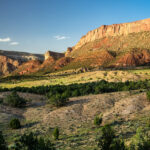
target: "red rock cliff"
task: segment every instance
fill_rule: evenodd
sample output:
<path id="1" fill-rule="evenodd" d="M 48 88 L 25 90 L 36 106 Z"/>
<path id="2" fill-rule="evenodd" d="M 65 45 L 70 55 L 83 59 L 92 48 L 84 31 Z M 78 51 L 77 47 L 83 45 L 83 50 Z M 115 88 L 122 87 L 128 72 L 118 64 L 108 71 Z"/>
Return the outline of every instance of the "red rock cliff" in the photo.
<path id="1" fill-rule="evenodd" d="M 146 31 L 150 31 L 150 18 L 148 19 L 142 20 L 134 22 L 128 23 L 117 24 L 109 25 L 104 25 L 94 30 L 90 31 L 84 36 L 81 38 L 79 42 L 75 45 L 74 49 L 76 49 L 80 47 L 86 43 L 91 42 L 98 39 L 105 37 L 111 36 L 128 35 L 130 33 Z"/>

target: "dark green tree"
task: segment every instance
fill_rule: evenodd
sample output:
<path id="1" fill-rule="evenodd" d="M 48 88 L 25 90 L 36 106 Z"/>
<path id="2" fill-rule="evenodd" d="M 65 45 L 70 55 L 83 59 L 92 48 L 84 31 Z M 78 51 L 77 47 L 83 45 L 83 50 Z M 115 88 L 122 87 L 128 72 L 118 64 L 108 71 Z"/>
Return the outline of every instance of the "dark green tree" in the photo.
<path id="1" fill-rule="evenodd" d="M 13 129 L 17 129 L 21 128 L 21 125 L 19 119 L 15 118 L 11 119 L 11 121 L 9 123 L 9 127 Z"/>
<path id="2" fill-rule="evenodd" d="M 54 139 L 57 140 L 59 139 L 59 131 L 58 127 L 56 127 L 53 132 Z"/>
<path id="3" fill-rule="evenodd" d="M 148 101 L 150 101 L 150 91 L 147 91 L 146 93 Z"/>
<path id="4" fill-rule="evenodd" d="M 7 105 L 9 105 L 13 107 L 21 107 L 25 106 L 26 102 L 26 100 L 22 98 L 18 95 L 16 91 L 13 91 L 11 94 L 4 98 L 3 103 Z"/>
<path id="5" fill-rule="evenodd" d="M 50 97 L 49 99 L 49 103 L 57 107 L 60 107 L 65 105 L 68 101 L 68 97 L 64 95 L 57 93 L 56 94 Z"/>
<path id="6" fill-rule="evenodd" d="M 102 121 L 102 117 L 100 116 L 101 117 L 97 116 L 94 118 L 94 125 L 99 126 L 101 125 Z"/>
<path id="7" fill-rule="evenodd" d="M 104 125 L 106 126 L 102 127 L 101 132 L 101 134 L 98 140 L 98 147 L 102 150 L 110 150 L 110 147 L 113 142 L 114 138 L 115 138 L 115 134 L 113 129 L 112 129 L 110 125 Z"/>
<path id="8" fill-rule="evenodd" d="M 127 150 L 123 140 L 119 139 L 114 139 L 116 140 L 113 140 L 112 144 L 110 146 L 110 150 Z"/>
<path id="9" fill-rule="evenodd" d="M 150 150 L 150 138 L 148 134 L 147 135 L 144 131 L 143 132 L 141 128 L 138 128 L 136 132 L 136 134 L 133 138 L 130 145 L 129 150 Z"/>
<path id="10" fill-rule="evenodd" d="M 19 140 L 18 139 L 15 143 L 15 148 L 13 149 L 18 150 L 55 150 L 55 148 L 54 148 L 52 143 L 48 140 L 47 141 L 45 140 L 41 137 L 39 138 L 36 136 L 31 132 L 32 133 L 22 135 Z"/>
<path id="11" fill-rule="evenodd" d="M 8 150 L 5 140 L 2 134 L 2 131 L 0 131 L 0 150 Z"/>

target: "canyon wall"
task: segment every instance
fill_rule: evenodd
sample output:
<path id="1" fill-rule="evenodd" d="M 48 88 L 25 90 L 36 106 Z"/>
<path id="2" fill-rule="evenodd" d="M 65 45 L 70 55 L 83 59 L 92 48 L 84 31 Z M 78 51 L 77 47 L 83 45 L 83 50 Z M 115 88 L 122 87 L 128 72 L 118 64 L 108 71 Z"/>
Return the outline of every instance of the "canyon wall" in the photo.
<path id="1" fill-rule="evenodd" d="M 150 18 L 148 19 L 146 19 L 142 20 L 129 23 L 116 24 L 108 25 L 104 25 L 94 30 L 90 31 L 84 36 L 81 38 L 79 42 L 75 45 L 74 49 L 78 49 L 79 48 L 85 44 L 89 42 L 95 41 L 95 40 L 103 38 L 103 37 L 114 36 L 127 35 L 131 33 L 134 33 L 146 31 L 150 31 Z"/>

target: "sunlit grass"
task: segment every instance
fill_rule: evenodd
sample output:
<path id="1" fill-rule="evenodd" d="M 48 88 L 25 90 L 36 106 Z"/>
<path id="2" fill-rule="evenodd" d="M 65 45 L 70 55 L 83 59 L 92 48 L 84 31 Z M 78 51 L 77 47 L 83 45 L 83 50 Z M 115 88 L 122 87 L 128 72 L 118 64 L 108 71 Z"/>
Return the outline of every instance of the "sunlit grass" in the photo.
<path id="1" fill-rule="evenodd" d="M 13 88 L 18 86 L 21 87 L 25 87 L 40 86 L 45 85 L 43 86 L 50 85 L 55 85 L 59 84 L 60 85 L 66 85 L 76 83 L 81 83 L 94 82 L 102 80 L 106 80 L 110 82 L 124 82 L 128 80 L 133 81 L 141 80 L 145 79 L 149 79 L 150 71 L 149 69 L 144 69 L 142 70 L 135 70 L 123 71 L 119 70 L 109 71 L 94 71 L 82 73 L 77 74 L 73 74 L 64 76 L 56 76 L 52 78 L 42 79 L 42 78 L 38 80 L 24 80 L 20 81 L 6 82 L 0 83 L 0 87 L 5 88 Z"/>

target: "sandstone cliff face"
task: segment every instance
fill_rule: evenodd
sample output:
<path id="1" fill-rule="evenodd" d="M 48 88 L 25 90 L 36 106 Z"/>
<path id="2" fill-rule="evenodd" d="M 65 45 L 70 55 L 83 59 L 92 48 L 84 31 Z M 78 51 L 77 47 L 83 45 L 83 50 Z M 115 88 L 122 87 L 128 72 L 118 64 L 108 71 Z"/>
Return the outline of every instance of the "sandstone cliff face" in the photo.
<path id="1" fill-rule="evenodd" d="M 81 38 L 79 42 L 75 45 L 74 49 L 78 49 L 79 48 L 85 44 L 89 42 L 96 41 L 94 40 L 100 39 L 105 37 L 114 36 L 127 35 L 131 33 L 136 33 L 144 31 L 150 31 L 150 19 L 144 19 L 146 20 L 135 21 L 137 22 L 126 23 L 118 24 L 108 25 L 104 25 L 96 29 L 89 32 L 84 36 Z"/>
<path id="2" fill-rule="evenodd" d="M 17 67 L 21 64 L 20 63 L 18 60 L 14 60 L 5 56 L 1 55 L 0 56 L 0 75 L 6 75 L 13 71 L 17 68 L 19 68 Z"/>

